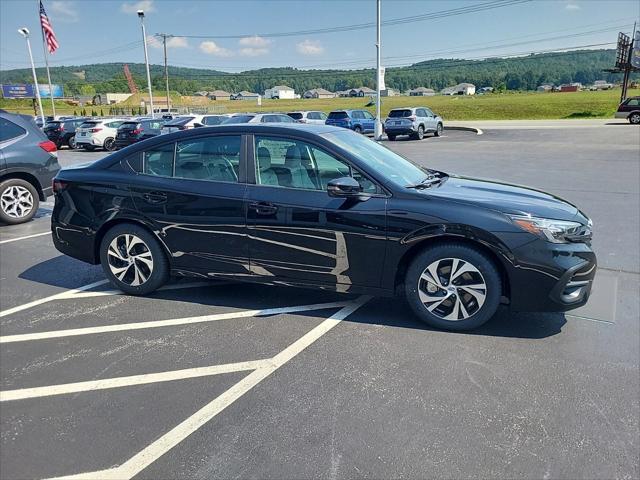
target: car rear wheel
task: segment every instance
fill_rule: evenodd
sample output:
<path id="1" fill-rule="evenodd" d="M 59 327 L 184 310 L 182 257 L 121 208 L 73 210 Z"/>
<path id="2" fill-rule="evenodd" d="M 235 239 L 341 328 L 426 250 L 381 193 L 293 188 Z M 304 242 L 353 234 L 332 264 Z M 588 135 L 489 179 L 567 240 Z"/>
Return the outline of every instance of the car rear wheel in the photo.
<path id="1" fill-rule="evenodd" d="M 417 131 L 414 135 L 414 138 L 418 140 L 422 140 L 424 137 L 424 127 L 421 125 L 420 124 Z"/>
<path id="2" fill-rule="evenodd" d="M 75 136 L 71 136 L 68 141 L 68 147 L 71 149 L 75 149 L 76 147 L 76 145 Z"/>
<path id="3" fill-rule="evenodd" d="M 115 149 L 115 139 L 111 138 L 106 138 L 103 144 L 104 149 L 107 151 L 114 151 Z"/>
<path id="4" fill-rule="evenodd" d="M 640 113 L 633 113 L 627 118 L 629 118 L 629 122 L 632 124 L 640 124 Z"/>
<path id="5" fill-rule="evenodd" d="M 354 132 L 357 133 L 361 134 L 362 132 L 362 128 L 360 126 L 356 126 L 355 128 L 354 126 Z"/>
<path id="6" fill-rule="evenodd" d="M 39 203 L 38 193 L 35 187 L 27 181 L 22 179 L 13 178 L 3 181 L 0 185 L 0 222 L 11 225 L 23 223 L 32 219 L 38 209 Z"/>
<path id="7" fill-rule="evenodd" d="M 100 247 L 100 258 L 104 273 L 114 286 L 128 294 L 135 295 L 145 295 L 152 292 L 164 284 L 169 279 L 169 263 L 159 242 L 151 233 L 141 226 L 130 224 L 120 224 L 109 230 L 103 238 Z"/>
<path id="8" fill-rule="evenodd" d="M 437 126 L 436 130 L 434 133 L 435 136 L 438 137 L 442 135 L 443 131 L 443 127 L 442 123 L 438 123 Z"/>
<path id="9" fill-rule="evenodd" d="M 417 256 L 408 268 L 405 280 L 405 295 L 410 306 L 422 321 L 436 328 L 461 331 L 477 328 L 489 320 L 495 313 L 499 305 L 502 289 L 500 275 L 494 263 L 482 252 L 466 245 L 451 243 L 427 249 Z"/>
<path id="10" fill-rule="evenodd" d="M 86 150 L 91 152 L 92 151 L 96 148 L 92 145 L 85 144 L 84 146 L 83 144 L 83 148 Z"/>
<path id="11" fill-rule="evenodd" d="M 396 139 L 396 135 L 390 134 L 387 135 L 387 136 L 390 141 L 395 141 Z"/>

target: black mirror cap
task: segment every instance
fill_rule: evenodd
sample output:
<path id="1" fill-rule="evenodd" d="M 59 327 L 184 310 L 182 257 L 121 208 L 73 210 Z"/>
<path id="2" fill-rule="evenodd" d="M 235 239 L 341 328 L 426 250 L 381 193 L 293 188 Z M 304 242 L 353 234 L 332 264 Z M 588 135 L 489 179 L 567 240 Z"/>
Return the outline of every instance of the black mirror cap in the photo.
<path id="1" fill-rule="evenodd" d="M 331 180 L 327 186 L 328 195 L 332 197 L 356 197 L 362 194 L 362 186 L 353 178 L 348 176 Z"/>
<path id="2" fill-rule="evenodd" d="M 204 126 L 203 124 L 199 123 L 194 123 L 194 128 L 199 128 Z"/>

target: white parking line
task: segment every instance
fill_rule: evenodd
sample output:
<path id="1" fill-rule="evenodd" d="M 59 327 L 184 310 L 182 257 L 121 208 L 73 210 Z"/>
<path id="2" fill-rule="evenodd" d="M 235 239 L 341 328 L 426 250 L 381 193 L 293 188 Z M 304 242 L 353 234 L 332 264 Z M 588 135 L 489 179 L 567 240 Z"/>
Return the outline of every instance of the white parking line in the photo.
<path id="1" fill-rule="evenodd" d="M 130 479 L 139 473 L 173 448 L 257 385 L 275 371 L 316 341 L 367 302 L 371 297 L 363 296 L 348 303 L 340 310 L 271 359 L 271 365 L 255 370 L 205 406 L 118 467 L 99 471 L 89 472 L 56 478 L 61 479 Z"/>
<path id="2" fill-rule="evenodd" d="M 271 365 L 271 360 L 260 360 L 193 368 L 147 374 L 111 378 L 89 381 L 12 390 L 0 391 L 0 402 L 11 401 L 91 391 L 171 381 L 202 377 L 257 369 L 266 367 Z"/>
<path id="3" fill-rule="evenodd" d="M 135 330 L 192 324 L 218 321 L 223 320 L 290 313 L 344 307 L 350 303 L 349 301 L 334 302 L 258 310 L 249 310 L 225 313 L 164 320 L 129 323 L 70 329 L 4 336 L 0 336 L 0 344 L 7 343 L 20 342 L 77 336 L 123 331 Z"/>
<path id="4" fill-rule="evenodd" d="M 44 232 L 30 235 L 26 236 L 9 239 L 0 241 L 0 244 L 4 244 L 28 239 L 45 235 L 51 235 L 51 231 L 46 231 L 48 232 Z"/>

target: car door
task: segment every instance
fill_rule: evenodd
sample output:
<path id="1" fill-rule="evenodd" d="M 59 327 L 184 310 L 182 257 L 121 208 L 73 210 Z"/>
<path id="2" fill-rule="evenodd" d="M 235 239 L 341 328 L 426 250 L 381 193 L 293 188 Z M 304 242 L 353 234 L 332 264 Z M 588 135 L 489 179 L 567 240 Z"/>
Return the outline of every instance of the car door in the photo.
<path id="1" fill-rule="evenodd" d="M 342 291 L 348 291 L 351 285 L 379 287 L 386 242 L 386 196 L 379 186 L 355 170 L 343 159 L 323 146 L 288 136 L 255 136 L 254 141 L 249 143 L 248 170 L 254 176 L 254 185 L 250 179 L 247 195 L 248 202 L 247 223 L 250 239 L 251 272 L 268 279 L 335 286 Z M 362 200 L 332 198 L 327 193 L 327 183 L 332 179 L 351 175 L 363 184 L 365 195 Z"/>
<path id="2" fill-rule="evenodd" d="M 367 132 L 374 132 L 375 126 L 375 117 L 368 111 L 364 110 L 360 113 L 362 113 L 363 119 L 363 123 L 364 127 L 363 130 Z"/>
<path id="3" fill-rule="evenodd" d="M 151 147 L 133 159 L 139 174 L 130 188 L 137 210 L 155 225 L 161 239 L 172 255 L 172 263 L 176 269 L 208 276 L 245 275 L 249 272 L 245 198 L 245 171 L 241 156 L 242 138 L 240 134 L 220 134 L 194 137 L 175 142 L 170 142 Z"/>

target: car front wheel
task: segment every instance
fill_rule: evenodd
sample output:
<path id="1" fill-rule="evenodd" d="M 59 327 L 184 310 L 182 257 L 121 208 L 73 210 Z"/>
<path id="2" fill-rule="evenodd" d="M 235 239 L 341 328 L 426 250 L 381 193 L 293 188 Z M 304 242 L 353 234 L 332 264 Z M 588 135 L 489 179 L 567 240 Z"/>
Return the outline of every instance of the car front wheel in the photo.
<path id="1" fill-rule="evenodd" d="M 169 273 L 169 264 L 164 252 L 158 240 L 147 230 L 140 226 L 132 224 L 120 224 L 109 230 L 102 239 L 100 247 L 100 258 L 104 273 L 114 286 L 128 294 L 135 295 L 145 295 L 152 292 L 168 281 Z"/>
<path id="2" fill-rule="evenodd" d="M 502 289 L 500 275 L 495 265 L 485 254 L 474 248 L 466 245 L 451 243 L 426 249 L 415 258 L 407 270 L 405 281 L 405 295 L 410 306 L 422 321 L 436 328 L 461 331 L 477 328 L 489 320 L 495 313 L 499 305 Z"/>
<path id="3" fill-rule="evenodd" d="M 436 130 L 434 133 L 435 136 L 438 137 L 442 135 L 443 131 L 443 127 L 442 123 L 438 123 L 437 126 Z"/>
<path id="4" fill-rule="evenodd" d="M 38 192 L 32 184 L 22 179 L 15 178 L 8 179 L 0 183 L 0 222 L 11 225 L 24 223 L 32 219 L 38 210 L 39 202 Z"/>
<path id="5" fill-rule="evenodd" d="M 640 124 L 640 113 L 634 113 L 629 116 L 629 122 L 632 124 Z"/>
<path id="6" fill-rule="evenodd" d="M 106 151 L 114 151 L 115 149 L 115 140 L 112 138 L 108 138 L 104 140 L 103 147 Z"/>
<path id="7" fill-rule="evenodd" d="M 71 149 L 75 149 L 76 147 L 76 145 L 75 136 L 71 136 L 68 141 L 68 147 Z"/>

